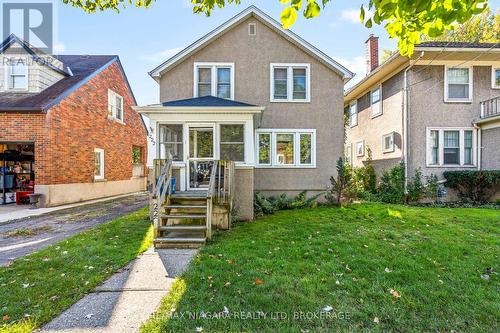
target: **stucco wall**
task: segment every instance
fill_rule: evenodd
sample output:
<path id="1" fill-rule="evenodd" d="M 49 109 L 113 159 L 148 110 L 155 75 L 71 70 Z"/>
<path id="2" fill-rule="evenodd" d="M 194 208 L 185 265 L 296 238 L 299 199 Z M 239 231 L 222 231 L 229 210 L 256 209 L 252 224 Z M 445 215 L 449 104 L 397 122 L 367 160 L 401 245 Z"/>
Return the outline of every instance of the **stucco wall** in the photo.
<path id="1" fill-rule="evenodd" d="M 257 126 L 263 128 L 317 129 L 316 169 L 294 169 L 290 168 L 268 169 L 255 169 L 255 190 L 308 190 L 323 189 L 328 185 L 329 177 L 335 173 L 335 162 L 343 153 L 343 82 L 340 75 L 332 71 L 259 21 L 251 17 L 162 75 L 160 85 L 160 102 L 193 97 L 193 62 L 235 62 L 235 99 L 241 101 L 267 107 Z M 272 62 L 281 63 L 311 63 L 311 103 L 270 103 L 270 66 Z M 257 36 L 248 36 L 248 23 L 256 23 Z"/>
<path id="2" fill-rule="evenodd" d="M 357 103 L 358 111 L 358 125 L 347 128 L 346 145 L 352 145 L 352 158 L 353 166 L 357 167 L 361 167 L 368 157 L 367 148 L 371 148 L 373 163 L 381 166 L 378 171 L 394 164 L 398 163 L 402 155 L 402 125 L 403 77 L 402 72 L 382 83 L 382 115 L 372 117 L 372 108 L 370 101 L 370 91 L 359 98 Z M 384 152 L 382 148 L 382 136 L 390 133 L 394 131 L 394 152 Z M 365 140 L 365 152 L 364 156 L 356 156 L 356 143 Z"/>
<path id="3" fill-rule="evenodd" d="M 254 169 L 250 168 L 245 168 L 239 169 L 235 169 L 235 173 L 234 180 L 235 178 L 234 208 L 235 218 L 239 220 L 253 220 L 253 204 L 254 182 Z"/>
<path id="4" fill-rule="evenodd" d="M 409 123 L 409 159 L 408 168 L 411 175 L 415 169 L 420 167 L 425 175 L 433 173 L 441 178 L 442 172 L 451 168 L 439 167 L 426 167 L 426 127 L 473 127 L 472 121 L 480 115 L 480 102 L 498 95 L 498 90 L 491 89 L 491 66 L 473 66 L 473 103 L 444 103 L 444 65 L 432 65 L 430 66 L 414 66 L 409 74 L 410 94 Z M 477 166 L 471 167 L 460 167 L 452 168 L 454 170 L 477 168 Z"/>
<path id="5" fill-rule="evenodd" d="M 492 128 L 493 129 L 482 130 L 482 153 L 481 155 L 482 159 L 481 168 L 488 170 L 500 170 L 500 127 Z"/>

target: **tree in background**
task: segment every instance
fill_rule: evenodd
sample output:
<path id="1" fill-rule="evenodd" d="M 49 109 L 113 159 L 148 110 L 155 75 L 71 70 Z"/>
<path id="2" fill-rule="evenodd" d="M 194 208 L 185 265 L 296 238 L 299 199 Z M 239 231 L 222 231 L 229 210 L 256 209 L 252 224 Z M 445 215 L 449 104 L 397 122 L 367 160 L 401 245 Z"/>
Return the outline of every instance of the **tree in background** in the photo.
<path id="1" fill-rule="evenodd" d="M 383 25 L 391 38 L 398 39 L 398 49 L 402 55 L 413 55 L 414 45 L 420 43 L 422 35 L 432 38 L 438 37 L 458 24 L 462 24 L 476 15 L 480 14 L 487 8 L 488 0 L 442 0 L 438 1 L 430 0 L 364 0 L 368 3 L 360 7 L 360 20 L 367 28 L 371 28 L 374 24 Z M 284 28 L 288 29 L 294 24 L 300 13 L 307 19 L 317 17 L 323 8 L 334 0 L 276 0 L 286 7 L 281 12 L 280 19 Z M 61 0 L 66 4 L 81 8 L 89 13 L 111 9 L 117 11 L 129 4 L 133 4 L 137 7 L 150 7 L 154 0 Z M 191 0 L 194 13 L 204 13 L 208 17 L 215 8 L 223 8 L 227 4 L 240 4 L 242 0 Z"/>

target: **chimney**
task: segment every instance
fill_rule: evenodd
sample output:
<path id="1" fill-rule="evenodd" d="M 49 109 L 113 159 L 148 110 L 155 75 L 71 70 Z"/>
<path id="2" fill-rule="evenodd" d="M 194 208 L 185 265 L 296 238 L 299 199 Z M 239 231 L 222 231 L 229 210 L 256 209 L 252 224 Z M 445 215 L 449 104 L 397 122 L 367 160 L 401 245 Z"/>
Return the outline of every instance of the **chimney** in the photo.
<path id="1" fill-rule="evenodd" d="M 366 73 L 367 75 L 379 66 L 379 62 L 378 41 L 378 37 L 377 37 L 372 34 L 371 33 L 365 43 L 366 47 L 366 57 L 367 71 Z"/>

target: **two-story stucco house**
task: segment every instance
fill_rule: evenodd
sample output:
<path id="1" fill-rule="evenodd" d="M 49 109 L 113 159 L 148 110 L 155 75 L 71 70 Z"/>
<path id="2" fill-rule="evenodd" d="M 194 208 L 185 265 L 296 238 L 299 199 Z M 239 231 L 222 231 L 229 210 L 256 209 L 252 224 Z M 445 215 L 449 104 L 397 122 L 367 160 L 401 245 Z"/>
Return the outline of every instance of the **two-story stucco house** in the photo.
<path id="1" fill-rule="evenodd" d="M 24 203 L 31 192 L 42 194 L 41 206 L 53 206 L 146 190 L 145 158 L 147 153 L 147 130 L 140 115 L 132 107 L 136 102 L 118 57 L 111 55 L 47 55 L 14 35 L 10 35 L 0 46 L 0 203 Z"/>
<path id="2" fill-rule="evenodd" d="M 312 193 L 325 190 L 329 183 L 329 177 L 335 174 L 335 162 L 343 153 L 343 86 L 354 74 L 290 30 L 283 30 L 280 24 L 256 7 L 251 6 L 157 67 L 149 73 L 160 85 L 160 104 L 136 108 L 150 119 L 150 129 L 156 142 L 152 158 L 165 159 L 169 151 L 174 158 L 173 167 L 178 191 L 207 189 L 209 179 L 202 176 L 207 167 L 200 167 L 200 163 L 210 163 L 214 160 L 235 160 L 236 210 L 240 218 L 249 219 L 253 218 L 253 195 L 256 190 L 268 195 L 285 192 L 291 194 L 306 190 Z"/>
<path id="3" fill-rule="evenodd" d="M 420 168 L 424 175 L 436 174 L 442 180 L 442 171 L 466 169 L 500 169 L 500 150 L 498 146 L 500 139 L 500 44 L 441 42 L 428 42 L 416 45 L 414 55 L 410 58 L 395 54 L 378 67 L 378 37 L 370 36 L 366 43 L 368 75 L 346 92 L 344 101 L 345 111 L 349 116 L 346 137 L 346 153 L 353 166 L 362 166 L 367 157 L 367 148 L 371 150 L 374 165 L 378 173 L 403 161 L 407 167 L 407 176 L 411 176 L 416 168 Z"/>

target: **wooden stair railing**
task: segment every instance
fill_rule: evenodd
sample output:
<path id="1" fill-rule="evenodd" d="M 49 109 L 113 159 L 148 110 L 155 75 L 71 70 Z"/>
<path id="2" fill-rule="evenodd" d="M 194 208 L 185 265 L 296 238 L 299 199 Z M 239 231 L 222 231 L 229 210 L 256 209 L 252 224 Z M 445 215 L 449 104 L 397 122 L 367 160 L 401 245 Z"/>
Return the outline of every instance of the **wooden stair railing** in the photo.
<path id="1" fill-rule="evenodd" d="M 155 177 L 156 181 L 153 188 L 153 210 L 154 232 L 154 238 L 158 238 L 158 232 L 160 228 L 160 210 L 164 204 L 168 204 L 168 198 L 172 191 L 171 189 L 172 169 L 172 158 L 170 154 L 168 159 L 155 159 L 154 162 Z"/>

